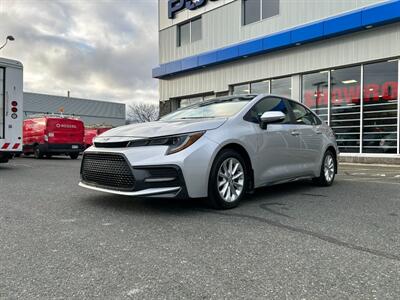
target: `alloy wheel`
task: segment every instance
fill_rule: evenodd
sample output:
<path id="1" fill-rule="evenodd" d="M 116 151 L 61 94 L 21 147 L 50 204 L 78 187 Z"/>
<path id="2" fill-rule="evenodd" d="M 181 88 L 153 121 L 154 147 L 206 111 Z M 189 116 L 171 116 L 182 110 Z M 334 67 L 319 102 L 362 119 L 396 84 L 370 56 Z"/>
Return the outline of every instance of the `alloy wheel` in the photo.
<path id="1" fill-rule="evenodd" d="M 335 172 L 335 163 L 333 158 L 331 155 L 327 155 L 325 158 L 324 165 L 324 172 L 325 178 L 327 182 L 331 182 L 333 180 Z"/>
<path id="2" fill-rule="evenodd" d="M 218 171 L 217 185 L 219 194 L 223 200 L 230 203 L 235 201 L 239 198 L 242 193 L 244 189 L 244 182 L 245 176 L 243 167 L 239 160 L 231 157 L 226 159 L 221 165 Z"/>

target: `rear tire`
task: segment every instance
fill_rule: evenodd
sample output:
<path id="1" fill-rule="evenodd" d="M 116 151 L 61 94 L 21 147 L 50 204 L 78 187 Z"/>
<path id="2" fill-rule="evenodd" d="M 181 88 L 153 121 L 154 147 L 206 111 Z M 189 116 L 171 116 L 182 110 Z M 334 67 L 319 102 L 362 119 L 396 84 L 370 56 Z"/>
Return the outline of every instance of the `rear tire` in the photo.
<path id="1" fill-rule="evenodd" d="M 235 151 L 230 149 L 225 149 L 216 158 L 211 169 L 208 187 L 209 204 L 214 208 L 219 209 L 230 209 L 238 206 L 245 194 L 248 181 L 248 171 L 245 161 L 241 155 Z"/>
<path id="2" fill-rule="evenodd" d="M 33 152 L 35 159 L 42 159 L 43 157 L 43 153 L 40 151 L 39 146 L 35 146 L 34 149 L 34 154 Z"/>
<path id="3" fill-rule="evenodd" d="M 331 150 L 329 150 L 325 152 L 320 171 L 320 176 L 315 178 L 313 178 L 313 182 L 318 185 L 321 186 L 330 186 L 333 184 L 337 170 L 336 168 L 337 164 L 336 156 L 333 154 Z"/>
<path id="4" fill-rule="evenodd" d="M 79 154 L 80 153 L 72 153 L 68 155 L 70 156 L 70 158 L 74 160 L 78 158 Z"/>

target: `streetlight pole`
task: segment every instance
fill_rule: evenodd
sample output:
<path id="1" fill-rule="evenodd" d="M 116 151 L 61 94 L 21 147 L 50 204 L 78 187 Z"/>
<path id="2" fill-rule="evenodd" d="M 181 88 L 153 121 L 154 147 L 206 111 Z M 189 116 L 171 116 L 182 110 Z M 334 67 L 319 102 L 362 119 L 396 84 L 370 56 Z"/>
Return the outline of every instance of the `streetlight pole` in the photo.
<path id="1" fill-rule="evenodd" d="M 5 42 L 0 48 L 0 50 L 2 49 L 7 45 L 8 41 L 13 41 L 16 39 L 12 36 L 10 35 L 6 37 L 6 41 Z"/>

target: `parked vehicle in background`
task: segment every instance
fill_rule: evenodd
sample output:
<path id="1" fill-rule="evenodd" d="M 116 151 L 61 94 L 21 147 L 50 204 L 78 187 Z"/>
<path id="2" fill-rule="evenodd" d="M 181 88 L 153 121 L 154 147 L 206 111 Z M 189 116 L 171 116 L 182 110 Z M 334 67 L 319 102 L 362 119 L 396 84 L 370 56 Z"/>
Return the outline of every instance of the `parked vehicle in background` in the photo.
<path id="1" fill-rule="evenodd" d="M 23 67 L 21 63 L 17 61 L 0 58 L 0 163 L 6 163 L 15 155 L 21 153 L 22 149 L 22 133 L 23 111 Z"/>
<path id="2" fill-rule="evenodd" d="M 104 126 L 92 125 L 94 126 L 86 127 L 85 126 L 84 144 L 84 148 L 86 149 L 91 146 L 93 145 L 93 139 L 97 136 L 113 128 L 111 127 L 113 126 Z"/>
<path id="3" fill-rule="evenodd" d="M 80 152 L 84 150 L 83 142 L 84 136 L 84 123 L 80 120 L 73 117 L 57 115 L 44 115 L 25 119 L 23 127 L 23 151 L 25 155 L 33 154 L 37 158 L 50 157 L 53 155 L 57 155 L 64 154 L 74 159 L 78 158 Z"/>
<path id="4" fill-rule="evenodd" d="M 148 197 L 185 197 L 198 198 L 207 197 L 215 208 L 225 209 L 237 206 L 245 194 L 254 188 L 307 178 L 311 178 L 318 185 L 329 186 L 333 183 L 337 169 L 337 161 L 338 149 L 333 131 L 313 112 L 299 102 L 275 95 L 236 95 L 218 98 L 189 106 L 167 115 L 158 121 L 119 127 L 108 131 L 94 140 L 94 145 L 84 152 L 81 170 L 81 186 L 89 189 L 122 195 Z"/>

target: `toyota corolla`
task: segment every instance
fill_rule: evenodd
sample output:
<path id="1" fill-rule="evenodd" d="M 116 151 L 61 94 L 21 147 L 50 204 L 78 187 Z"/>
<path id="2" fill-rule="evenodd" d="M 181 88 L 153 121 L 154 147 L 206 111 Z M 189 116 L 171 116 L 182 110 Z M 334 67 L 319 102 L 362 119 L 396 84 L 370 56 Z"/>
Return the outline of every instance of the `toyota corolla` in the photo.
<path id="1" fill-rule="evenodd" d="M 137 197 L 158 197 L 207 198 L 215 208 L 225 209 L 237 206 L 246 193 L 260 187 L 309 178 L 321 186 L 329 186 L 333 183 L 337 169 L 337 161 L 338 149 L 333 131 L 312 111 L 299 102 L 274 95 L 238 95 L 218 98 L 203 102 L 175 111 L 155 122 L 127 125 L 110 130 L 96 138 L 93 146 L 85 151 L 82 160 L 80 186 L 97 191 Z"/>

